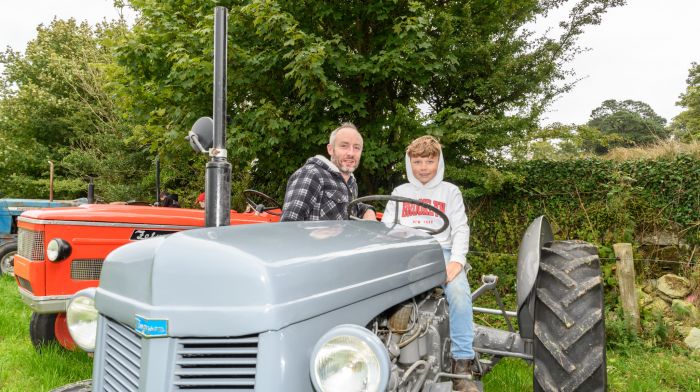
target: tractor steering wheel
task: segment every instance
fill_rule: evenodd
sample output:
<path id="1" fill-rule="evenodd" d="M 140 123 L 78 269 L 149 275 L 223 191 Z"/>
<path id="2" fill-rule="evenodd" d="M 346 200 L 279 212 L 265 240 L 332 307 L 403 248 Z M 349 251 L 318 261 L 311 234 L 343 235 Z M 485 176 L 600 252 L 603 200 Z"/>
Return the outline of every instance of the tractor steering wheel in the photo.
<path id="1" fill-rule="evenodd" d="M 422 226 L 411 226 L 411 227 L 422 230 L 431 235 L 435 235 L 444 232 L 449 226 L 449 220 L 445 213 L 432 205 L 415 199 L 400 196 L 390 195 L 369 195 L 352 200 L 347 206 L 347 212 L 351 219 L 360 219 L 351 215 L 351 211 L 353 211 L 353 207 L 359 203 L 369 201 L 394 201 L 396 207 L 394 217 L 394 224 L 399 224 L 399 202 L 413 204 L 424 208 L 434 213 L 443 220 L 442 226 L 437 229 L 434 229 Z"/>
<path id="2" fill-rule="evenodd" d="M 246 189 L 242 193 L 247 204 L 257 212 L 259 213 L 266 212 L 271 215 L 277 216 L 281 216 L 282 213 L 273 210 L 282 210 L 282 207 L 279 203 L 269 196 L 261 192 L 251 189 Z M 255 198 L 261 198 L 265 204 L 259 204 L 254 202 Z M 267 206 L 268 203 L 271 206 Z"/>

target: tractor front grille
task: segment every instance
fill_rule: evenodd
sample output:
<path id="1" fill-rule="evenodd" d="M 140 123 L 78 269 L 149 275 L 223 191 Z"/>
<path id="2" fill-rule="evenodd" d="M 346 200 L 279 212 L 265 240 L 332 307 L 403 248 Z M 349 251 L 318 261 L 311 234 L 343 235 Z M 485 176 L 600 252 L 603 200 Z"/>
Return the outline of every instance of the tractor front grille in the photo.
<path id="1" fill-rule="evenodd" d="M 108 318 L 105 323 L 104 341 L 105 347 L 104 351 L 103 374 L 103 387 L 102 391 L 109 392 L 138 392 L 139 388 L 139 375 L 141 363 L 141 338 L 129 328 Z"/>
<path id="2" fill-rule="evenodd" d="M 227 337 L 217 338 L 158 338 L 148 339 L 142 338 L 131 328 L 104 316 L 100 316 L 103 330 L 99 335 L 97 348 L 102 359 L 94 364 L 99 368 L 99 376 L 102 380 L 100 387 L 95 387 L 94 392 L 127 392 L 138 391 L 141 386 L 139 374 L 142 366 L 149 366 L 144 362 L 147 358 L 160 364 L 166 362 L 173 379 L 165 382 L 169 386 L 168 391 L 254 391 L 259 338 L 257 334 L 231 338 Z M 167 339 L 169 344 L 150 344 L 161 339 Z"/>
<path id="3" fill-rule="evenodd" d="M 258 335 L 253 335 L 235 338 L 196 338 L 178 339 L 175 357 L 174 382 L 174 390 L 205 391 L 214 388 L 218 390 L 254 390 L 258 348 Z"/>
<path id="4" fill-rule="evenodd" d="M 104 259 L 76 259 L 71 262 L 71 279 L 76 280 L 99 280 L 100 275 Z"/>
<path id="5" fill-rule="evenodd" d="M 31 231 L 23 228 L 19 228 L 18 233 L 18 254 L 23 257 L 31 261 L 40 261 L 44 260 L 44 231 Z"/>

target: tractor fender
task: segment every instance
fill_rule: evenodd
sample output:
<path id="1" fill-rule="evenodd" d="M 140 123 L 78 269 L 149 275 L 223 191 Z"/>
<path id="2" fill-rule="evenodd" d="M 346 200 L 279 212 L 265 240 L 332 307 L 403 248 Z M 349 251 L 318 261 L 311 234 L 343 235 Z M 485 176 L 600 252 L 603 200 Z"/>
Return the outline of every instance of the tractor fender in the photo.
<path id="1" fill-rule="evenodd" d="M 528 339 L 533 338 L 534 320 L 534 301 L 531 300 L 532 296 L 532 291 L 536 281 L 538 274 L 542 247 L 547 243 L 553 241 L 553 236 L 550 224 L 545 216 L 540 216 L 531 223 L 525 233 L 521 242 L 518 254 L 516 293 L 517 293 L 518 317 L 519 328 L 521 337 Z"/>

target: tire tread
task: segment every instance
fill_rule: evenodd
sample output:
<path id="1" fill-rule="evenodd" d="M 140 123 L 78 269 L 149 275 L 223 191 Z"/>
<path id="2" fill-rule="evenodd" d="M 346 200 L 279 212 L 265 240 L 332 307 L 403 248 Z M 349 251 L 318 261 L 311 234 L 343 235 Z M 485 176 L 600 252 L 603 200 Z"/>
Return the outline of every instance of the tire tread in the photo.
<path id="1" fill-rule="evenodd" d="M 573 392 L 606 391 L 605 332 L 603 310 L 603 288 L 600 272 L 600 260 L 595 246 L 581 241 L 554 241 L 542 248 L 539 272 L 535 292 L 535 305 L 534 386 L 536 391 L 562 391 Z"/>
<path id="2" fill-rule="evenodd" d="M 40 351 L 42 347 L 53 342 L 56 342 L 55 329 L 55 323 L 57 314 L 40 314 L 33 311 L 30 322 L 30 338 L 32 343 L 37 351 Z"/>

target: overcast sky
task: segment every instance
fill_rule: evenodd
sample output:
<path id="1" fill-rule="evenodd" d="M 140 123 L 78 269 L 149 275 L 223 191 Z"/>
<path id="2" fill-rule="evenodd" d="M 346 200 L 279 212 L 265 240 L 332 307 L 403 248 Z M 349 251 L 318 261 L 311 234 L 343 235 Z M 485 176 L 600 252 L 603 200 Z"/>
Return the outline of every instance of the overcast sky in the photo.
<path id="1" fill-rule="evenodd" d="M 674 105 L 679 95 L 685 91 L 687 75 L 692 61 L 700 62 L 700 24 L 696 21 L 700 13 L 700 0 L 628 0 L 628 5 L 609 11 L 603 18 L 602 25 L 589 27 L 579 42 L 590 51 L 580 54 L 569 66 L 582 79 L 568 95 L 560 97 L 543 120 L 545 124 L 557 121 L 565 123 L 583 123 L 587 121 L 591 111 L 606 99 L 631 99 L 646 102 L 660 115 L 669 120 L 683 109 Z M 14 50 L 23 51 L 28 41 L 35 37 L 37 24 L 48 24 L 54 17 L 86 20 L 93 24 L 105 19 L 112 19 L 118 16 L 117 10 L 112 7 L 113 0 L 36 0 L 32 1 L 0 0 L 0 49 L 10 45 Z"/>
<path id="2" fill-rule="evenodd" d="M 675 105 L 679 95 L 686 91 L 688 71 L 693 61 L 700 63 L 700 0 L 627 0 L 628 5 L 610 10 L 604 15 L 601 25 L 589 27 L 579 41 L 581 45 L 590 50 L 581 54 L 569 65 L 581 79 L 571 92 L 561 97 L 553 106 L 544 123 L 558 122 L 579 124 L 587 121 L 592 110 L 606 99 L 624 100 L 629 99 L 646 102 L 660 115 L 669 121 L 683 109 Z"/>

